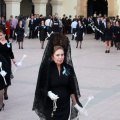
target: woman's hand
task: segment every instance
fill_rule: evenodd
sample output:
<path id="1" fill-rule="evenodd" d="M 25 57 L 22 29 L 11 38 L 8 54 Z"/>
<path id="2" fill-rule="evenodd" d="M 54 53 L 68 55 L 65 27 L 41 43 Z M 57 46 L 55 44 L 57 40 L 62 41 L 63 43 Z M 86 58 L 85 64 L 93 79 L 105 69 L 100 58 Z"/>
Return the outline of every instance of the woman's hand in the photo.
<path id="1" fill-rule="evenodd" d="M 88 116 L 88 114 L 86 110 L 85 110 L 77 104 L 74 105 L 74 106 L 78 111 L 79 113 L 85 116 Z"/>
<path id="2" fill-rule="evenodd" d="M 12 59 L 13 64 L 17 63 L 16 62 L 16 60 L 14 59 Z"/>
<path id="3" fill-rule="evenodd" d="M 52 94 L 52 91 L 48 91 L 48 96 L 49 96 L 51 100 L 57 100 L 59 98 L 57 94 L 56 96 L 53 92 Z"/>

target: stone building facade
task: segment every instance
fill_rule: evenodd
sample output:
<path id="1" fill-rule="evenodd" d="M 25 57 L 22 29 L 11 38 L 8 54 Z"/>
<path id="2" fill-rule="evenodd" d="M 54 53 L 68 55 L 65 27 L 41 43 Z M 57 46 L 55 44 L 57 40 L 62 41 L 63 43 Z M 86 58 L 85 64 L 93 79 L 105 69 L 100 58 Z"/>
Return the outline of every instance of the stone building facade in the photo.
<path id="1" fill-rule="evenodd" d="M 89 16 L 94 15 L 95 12 L 97 15 L 102 14 L 100 15 L 113 16 L 120 15 L 120 6 L 119 4 L 120 0 L 0 0 L 0 16 L 6 16 L 6 19 L 9 19 L 10 15 L 17 16 L 21 14 L 23 15 L 27 15 L 32 13 L 39 14 L 44 14 L 42 15 L 46 16 L 46 8 L 48 1 L 51 3 L 52 9 L 52 14 L 53 14 L 57 13 L 61 18 L 63 15 L 63 14 L 75 16 L 76 15 L 81 15 L 86 17 Z"/>

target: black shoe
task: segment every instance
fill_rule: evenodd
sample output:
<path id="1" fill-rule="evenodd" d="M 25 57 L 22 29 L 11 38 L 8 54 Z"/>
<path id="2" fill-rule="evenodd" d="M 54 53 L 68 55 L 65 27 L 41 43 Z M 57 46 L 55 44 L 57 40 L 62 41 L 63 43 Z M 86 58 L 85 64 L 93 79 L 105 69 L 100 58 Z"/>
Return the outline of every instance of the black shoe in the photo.
<path id="1" fill-rule="evenodd" d="M 78 48 L 78 46 L 75 47 Z"/>
<path id="2" fill-rule="evenodd" d="M 8 100 L 8 95 L 6 94 L 4 94 L 4 100 Z"/>
<path id="3" fill-rule="evenodd" d="M 4 111 L 4 109 L 5 103 L 4 105 L 4 102 L 0 109 L 1 112 L 3 108 Z"/>
<path id="4" fill-rule="evenodd" d="M 23 49 L 23 47 L 20 48 Z"/>
<path id="5" fill-rule="evenodd" d="M 108 50 L 107 53 L 110 53 L 110 50 Z"/>
<path id="6" fill-rule="evenodd" d="M 80 48 L 81 50 L 81 45 Z"/>
<path id="7" fill-rule="evenodd" d="M 105 52 L 106 53 L 108 53 L 107 49 Z"/>

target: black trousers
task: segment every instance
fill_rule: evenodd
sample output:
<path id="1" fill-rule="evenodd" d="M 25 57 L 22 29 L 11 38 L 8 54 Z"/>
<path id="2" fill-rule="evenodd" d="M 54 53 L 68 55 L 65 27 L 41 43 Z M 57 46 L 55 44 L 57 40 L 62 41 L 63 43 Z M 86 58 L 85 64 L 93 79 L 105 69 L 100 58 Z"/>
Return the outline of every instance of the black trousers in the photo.
<path id="1" fill-rule="evenodd" d="M 76 28 L 73 28 L 72 30 L 72 41 L 74 39 L 74 35 L 73 34 L 75 34 L 76 30 Z"/>

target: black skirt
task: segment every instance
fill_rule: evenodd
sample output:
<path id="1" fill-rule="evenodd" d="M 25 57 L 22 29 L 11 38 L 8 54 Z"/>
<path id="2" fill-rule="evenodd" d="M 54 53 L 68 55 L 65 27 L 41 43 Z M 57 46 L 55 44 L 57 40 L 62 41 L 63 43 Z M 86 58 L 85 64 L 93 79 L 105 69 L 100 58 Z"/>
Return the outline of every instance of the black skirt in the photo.
<path id="1" fill-rule="evenodd" d="M 17 38 L 18 43 L 19 42 L 23 42 L 23 37 L 24 39 L 23 35 L 18 35 Z"/>
<path id="2" fill-rule="evenodd" d="M 53 105 L 53 101 L 49 98 L 48 97 L 45 111 L 46 120 L 68 120 L 70 112 L 70 97 L 68 96 L 69 97 L 59 98 L 56 103 L 57 105 L 56 111 L 53 111 Z M 53 112 L 53 116 L 52 117 L 52 112 Z"/>
<path id="3" fill-rule="evenodd" d="M 5 82 L 6 80 L 7 85 L 5 85 L 4 79 L 0 74 L 0 90 L 3 89 L 8 86 L 11 85 L 11 81 L 10 77 L 11 73 L 11 66 L 6 60 L 3 56 L 0 55 L 0 62 L 2 62 L 2 70 L 3 70 L 7 73 L 5 77 Z M 0 71 L 1 73 L 1 68 Z"/>

